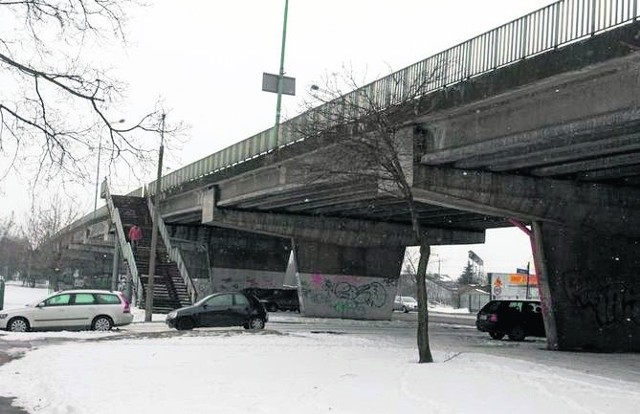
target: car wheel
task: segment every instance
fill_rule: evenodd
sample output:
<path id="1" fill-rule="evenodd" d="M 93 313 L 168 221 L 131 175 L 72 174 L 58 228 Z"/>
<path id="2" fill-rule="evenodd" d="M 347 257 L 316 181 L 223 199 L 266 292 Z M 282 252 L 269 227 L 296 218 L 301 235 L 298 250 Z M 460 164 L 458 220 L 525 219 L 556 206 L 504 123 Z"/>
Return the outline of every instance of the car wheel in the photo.
<path id="1" fill-rule="evenodd" d="M 265 321 L 262 318 L 258 317 L 252 317 L 247 324 L 242 325 L 246 329 L 264 329 L 265 325 Z"/>
<path id="2" fill-rule="evenodd" d="M 505 335 L 506 334 L 502 332 L 492 331 L 493 332 L 489 332 L 489 336 L 490 335 L 492 339 L 499 340 L 501 340 Z"/>
<path id="3" fill-rule="evenodd" d="M 523 341 L 525 337 L 525 332 L 523 328 L 519 326 L 515 326 L 508 334 L 509 339 L 513 341 Z"/>
<path id="4" fill-rule="evenodd" d="M 19 317 L 13 319 L 9 322 L 7 326 L 7 330 L 13 332 L 26 332 L 30 330 L 29 322 L 25 319 L 25 318 Z"/>
<path id="5" fill-rule="evenodd" d="M 179 330 L 192 330 L 194 327 L 194 322 L 191 318 L 185 317 L 178 319 L 177 328 Z"/>
<path id="6" fill-rule="evenodd" d="M 98 316 L 93 320 L 92 325 L 92 329 L 96 331 L 108 331 L 112 329 L 113 323 L 111 319 L 107 316 Z"/>

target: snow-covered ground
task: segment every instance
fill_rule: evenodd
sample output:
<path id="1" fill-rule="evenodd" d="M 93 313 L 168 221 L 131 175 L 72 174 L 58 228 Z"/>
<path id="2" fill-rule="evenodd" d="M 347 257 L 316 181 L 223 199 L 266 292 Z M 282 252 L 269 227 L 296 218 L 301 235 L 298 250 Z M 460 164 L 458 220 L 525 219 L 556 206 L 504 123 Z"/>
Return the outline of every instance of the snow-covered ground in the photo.
<path id="1" fill-rule="evenodd" d="M 19 334 L 22 339 L 61 335 L 71 339 L 68 343 L 47 346 L 27 352 L 25 356 L 0 367 L 0 396 L 16 398 L 15 402 L 33 413 L 53 414 L 134 412 L 139 413 L 328 413 L 581 413 L 637 413 L 640 406 L 640 385 L 567 369 L 476 353 L 457 353 L 452 350 L 435 350 L 435 364 L 417 364 L 415 347 L 400 344 L 383 335 L 378 338 L 305 332 L 284 334 L 270 330 L 250 332 L 239 329 L 207 329 L 184 333 L 173 331 L 131 339 L 115 339 L 120 333 L 71 332 Z M 0 342 L 17 338 L 18 334 L 0 333 Z M 138 323 L 137 327 L 162 325 Z"/>

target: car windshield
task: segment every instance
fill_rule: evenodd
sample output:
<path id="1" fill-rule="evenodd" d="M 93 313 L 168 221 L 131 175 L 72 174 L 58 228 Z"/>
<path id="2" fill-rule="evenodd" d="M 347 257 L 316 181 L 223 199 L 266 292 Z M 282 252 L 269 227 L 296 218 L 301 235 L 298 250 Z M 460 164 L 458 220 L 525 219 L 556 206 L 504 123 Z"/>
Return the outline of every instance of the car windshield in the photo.
<path id="1" fill-rule="evenodd" d="M 43 302 L 47 299 L 53 295 L 49 295 L 49 296 L 42 297 L 42 298 L 35 301 L 30 302 L 24 305 L 27 307 L 34 307 L 38 305 L 39 303 Z"/>
<path id="2" fill-rule="evenodd" d="M 213 294 L 208 296 L 207 296 L 195 303 L 193 306 L 199 306 L 203 304 L 214 295 Z"/>
<path id="3" fill-rule="evenodd" d="M 412 303 L 417 303 L 417 300 L 415 298 L 411 297 L 406 297 L 406 296 L 401 298 L 403 302 Z"/>

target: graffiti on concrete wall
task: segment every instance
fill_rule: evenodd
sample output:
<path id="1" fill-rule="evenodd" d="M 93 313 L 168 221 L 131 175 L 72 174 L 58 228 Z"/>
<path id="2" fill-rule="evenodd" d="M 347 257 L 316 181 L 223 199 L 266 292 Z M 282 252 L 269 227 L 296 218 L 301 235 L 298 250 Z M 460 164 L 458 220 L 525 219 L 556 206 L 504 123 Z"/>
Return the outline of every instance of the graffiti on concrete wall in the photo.
<path id="1" fill-rule="evenodd" d="M 244 287 L 242 283 L 238 280 L 230 277 L 224 277 L 219 280 L 220 283 L 214 284 L 214 291 L 235 291 L 240 290 Z"/>
<path id="2" fill-rule="evenodd" d="M 386 278 L 370 282 L 371 278 L 360 278 L 352 276 L 333 276 L 327 277 L 317 273 L 312 275 L 308 281 L 301 281 L 301 294 L 309 301 L 317 304 L 331 306 L 339 315 L 363 316 L 367 314 L 368 309 L 384 307 L 393 296 L 397 285 L 397 279 Z M 363 283 L 363 279 L 368 282 Z M 391 288 L 392 292 L 387 291 Z"/>
<path id="3" fill-rule="evenodd" d="M 607 328 L 632 323 L 640 326 L 640 285 L 620 281 L 596 284 L 590 283 L 588 287 L 583 287 L 578 279 L 566 278 L 565 283 L 565 290 L 572 304 L 583 311 L 592 315 L 599 328 Z"/>
<path id="4" fill-rule="evenodd" d="M 212 290 L 216 292 L 221 291 L 241 290 L 247 288 L 275 288 L 282 285 L 284 274 L 283 272 L 257 271 L 241 269 L 234 269 L 212 268 Z"/>

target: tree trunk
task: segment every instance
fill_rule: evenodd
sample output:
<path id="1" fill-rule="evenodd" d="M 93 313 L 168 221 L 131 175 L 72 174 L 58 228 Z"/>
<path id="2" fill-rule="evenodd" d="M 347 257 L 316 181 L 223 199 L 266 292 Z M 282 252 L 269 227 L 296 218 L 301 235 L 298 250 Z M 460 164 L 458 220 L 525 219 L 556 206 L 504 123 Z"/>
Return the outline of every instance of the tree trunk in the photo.
<path id="1" fill-rule="evenodd" d="M 430 363 L 434 361 L 430 349 L 428 327 L 428 300 L 426 288 L 426 271 L 430 253 L 430 246 L 422 242 L 420 246 L 420 257 L 416 276 L 417 282 L 418 322 L 417 339 L 419 355 L 419 363 Z"/>

